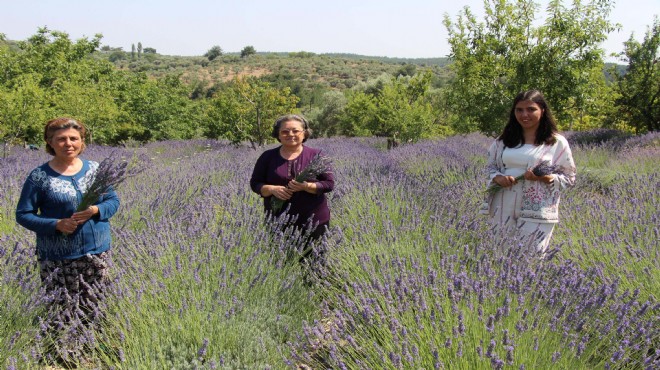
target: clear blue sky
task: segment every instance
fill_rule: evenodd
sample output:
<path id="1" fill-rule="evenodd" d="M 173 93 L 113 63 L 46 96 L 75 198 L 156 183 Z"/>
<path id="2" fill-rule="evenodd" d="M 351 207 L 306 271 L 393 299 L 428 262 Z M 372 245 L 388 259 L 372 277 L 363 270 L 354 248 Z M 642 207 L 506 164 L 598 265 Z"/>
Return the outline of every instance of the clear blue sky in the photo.
<path id="1" fill-rule="evenodd" d="M 446 56 L 449 52 L 447 33 L 442 23 L 445 12 L 454 20 L 463 6 L 469 6 L 476 15 L 483 14 L 483 0 L 339 0 L 325 1 L 303 0 L 110 0 L 0 0 L 0 32 L 12 40 L 23 40 L 36 33 L 38 27 L 67 32 L 73 40 L 83 37 L 91 38 L 97 33 L 103 34 L 102 44 L 131 50 L 131 45 L 141 42 L 143 46 L 155 48 L 159 54 L 176 55 L 203 55 L 211 46 L 218 45 L 226 52 L 239 52 L 244 46 L 251 45 L 258 51 L 276 51 L 281 52 L 304 51 L 319 53 L 340 52 L 374 56 L 414 58 Z M 622 51 L 624 43 L 633 31 L 640 42 L 648 26 L 652 25 L 654 15 L 660 15 L 660 0 L 619 0 L 610 17 L 611 21 L 622 24 L 621 31 L 610 34 L 607 42 L 602 45 L 607 53 Z M 542 0 L 540 4 L 546 5 L 548 1 Z M 570 1 L 563 0 L 567 7 Z"/>

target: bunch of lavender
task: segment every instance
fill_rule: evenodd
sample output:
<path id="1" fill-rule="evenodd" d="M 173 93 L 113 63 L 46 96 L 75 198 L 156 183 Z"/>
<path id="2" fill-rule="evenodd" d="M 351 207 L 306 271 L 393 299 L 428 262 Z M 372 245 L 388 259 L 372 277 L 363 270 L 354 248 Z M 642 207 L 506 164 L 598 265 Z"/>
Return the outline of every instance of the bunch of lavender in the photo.
<path id="1" fill-rule="evenodd" d="M 107 192 L 110 187 L 116 187 L 128 178 L 142 172 L 143 168 L 139 167 L 135 167 L 129 168 L 129 161 L 117 161 L 113 152 L 111 155 L 107 157 L 100 163 L 98 168 L 79 205 L 76 211 L 81 211 L 86 209 L 97 202 L 103 194 Z"/>
<path id="2" fill-rule="evenodd" d="M 560 167 L 550 164 L 550 161 L 544 160 L 532 168 L 532 173 L 536 176 L 543 176 L 553 174 L 561 174 L 563 173 Z M 486 190 L 488 194 L 492 195 L 496 193 L 503 188 L 503 187 L 498 184 L 493 182 Z M 524 174 L 516 177 L 515 176 L 515 180 L 518 181 L 524 180 Z"/>
<path id="3" fill-rule="evenodd" d="M 331 163 L 328 157 L 317 154 L 303 170 L 295 177 L 295 181 L 300 182 L 308 181 L 315 179 L 319 175 L 329 172 L 331 169 Z M 271 208 L 273 212 L 279 212 L 287 201 L 271 196 Z"/>

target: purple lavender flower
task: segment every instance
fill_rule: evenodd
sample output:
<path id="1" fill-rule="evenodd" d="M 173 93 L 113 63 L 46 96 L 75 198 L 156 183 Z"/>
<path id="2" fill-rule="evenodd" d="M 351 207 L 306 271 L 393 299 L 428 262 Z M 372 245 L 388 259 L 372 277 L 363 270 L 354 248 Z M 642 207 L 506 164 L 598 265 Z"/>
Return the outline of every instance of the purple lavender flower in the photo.
<path id="1" fill-rule="evenodd" d="M 489 315 L 488 319 L 487 320 L 486 327 L 487 331 L 492 333 L 494 330 L 494 326 L 495 318 L 493 315 Z"/>
<path id="2" fill-rule="evenodd" d="M 507 346 L 506 349 L 506 360 L 507 364 L 512 365 L 513 365 L 514 361 L 514 347 L 512 346 Z"/>
<path id="3" fill-rule="evenodd" d="M 207 350 L 209 342 L 209 338 L 205 338 L 201 347 L 198 351 L 197 356 L 198 354 L 198 357 L 203 359 L 206 355 Z"/>
<path id="4" fill-rule="evenodd" d="M 86 209 L 97 202 L 102 195 L 108 191 L 108 189 L 116 187 L 123 182 L 129 177 L 134 176 L 143 171 L 145 167 L 133 167 L 129 168 L 129 162 L 124 160 L 118 160 L 114 152 L 100 163 L 91 183 L 88 187 L 76 211 L 81 211 Z"/>
<path id="5" fill-rule="evenodd" d="M 541 162 L 531 169 L 532 173 L 536 176 L 544 176 L 552 174 L 562 174 L 563 172 L 561 168 L 555 165 L 551 165 L 549 161 L 546 160 Z M 493 182 L 489 186 L 486 191 L 488 194 L 492 195 L 496 193 L 504 187 L 501 186 Z M 524 180 L 524 174 L 519 176 L 515 177 L 515 180 L 518 181 Z"/>
<path id="6" fill-rule="evenodd" d="M 488 347 L 487 348 L 486 353 L 486 357 L 491 358 L 493 357 L 496 344 L 495 340 L 491 340 Z"/>
<path id="7" fill-rule="evenodd" d="M 532 168 L 532 171 L 535 176 L 543 176 L 547 175 L 560 173 L 560 169 L 556 166 L 550 164 L 550 161 L 544 160 L 539 163 L 539 164 Z"/>

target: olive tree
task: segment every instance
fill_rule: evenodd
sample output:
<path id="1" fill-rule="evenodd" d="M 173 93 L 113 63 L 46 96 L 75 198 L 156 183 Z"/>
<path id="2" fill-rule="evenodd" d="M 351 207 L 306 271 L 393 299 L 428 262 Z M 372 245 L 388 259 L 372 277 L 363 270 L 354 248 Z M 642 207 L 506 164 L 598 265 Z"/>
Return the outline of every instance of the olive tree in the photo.
<path id="1" fill-rule="evenodd" d="M 256 54 L 256 51 L 254 47 L 252 46 L 245 46 L 241 51 L 241 58 L 245 58 L 250 56 L 251 55 Z"/>
<path id="2" fill-rule="evenodd" d="M 216 45 L 215 45 L 204 54 L 205 57 L 210 61 L 211 61 L 222 55 L 223 51 L 220 46 Z"/>

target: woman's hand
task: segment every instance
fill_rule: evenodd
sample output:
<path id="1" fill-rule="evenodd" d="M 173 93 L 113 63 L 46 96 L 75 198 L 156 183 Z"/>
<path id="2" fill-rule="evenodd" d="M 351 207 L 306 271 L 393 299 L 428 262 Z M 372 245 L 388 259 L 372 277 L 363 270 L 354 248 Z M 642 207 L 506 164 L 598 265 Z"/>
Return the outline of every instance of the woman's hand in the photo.
<path id="1" fill-rule="evenodd" d="M 97 214 L 98 214 L 98 207 L 93 205 L 82 211 L 77 212 L 72 215 L 71 218 L 72 219 L 78 223 L 78 225 L 83 224 L 92 217 Z"/>
<path id="2" fill-rule="evenodd" d="M 78 226 L 78 222 L 72 218 L 68 218 L 64 219 L 61 219 L 57 221 L 56 226 L 56 230 L 57 230 L 64 234 L 72 234 L 76 230 Z"/>
<path id="3" fill-rule="evenodd" d="M 518 182 L 517 181 L 514 176 L 511 176 L 498 175 L 494 177 L 492 181 L 502 187 L 509 187 L 514 185 Z"/>
<path id="4" fill-rule="evenodd" d="M 283 200 L 287 200 L 290 199 L 293 194 L 293 191 L 284 186 L 270 185 L 269 187 L 269 191 L 270 195 L 274 196 L 279 199 Z"/>
<path id="5" fill-rule="evenodd" d="M 316 188 L 316 183 L 312 182 L 306 182 L 306 181 L 301 183 L 294 180 L 291 180 L 288 184 L 288 188 L 294 192 L 303 191 L 313 194 L 316 194 L 317 186 Z"/>
<path id="6" fill-rule="evenodd" d="M 529 169 L 525 172 L 524 176 L 525 180 L 534 181 L 538 181 L 542 182 L 546 184 L 551 184 L 554 180 L 554 175 L 535 176 L 531 169 Z"/>

